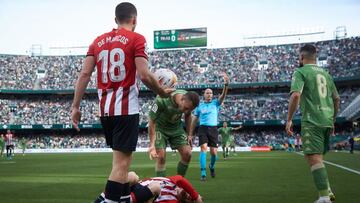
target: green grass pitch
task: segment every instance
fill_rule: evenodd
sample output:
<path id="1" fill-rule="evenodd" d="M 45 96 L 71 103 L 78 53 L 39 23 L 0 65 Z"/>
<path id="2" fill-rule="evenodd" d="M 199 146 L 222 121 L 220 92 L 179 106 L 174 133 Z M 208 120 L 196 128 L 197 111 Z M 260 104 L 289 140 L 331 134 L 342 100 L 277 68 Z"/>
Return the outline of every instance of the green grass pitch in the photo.
<path id="1" fill-rule="evenodd" d="M 203 197 L 205 203 L 217 202 L 242 203 L 285 203 L 289 202 L 296 203 L 309 203 L 317 199 L 317 193 L 309 170 L 302 156 L 294 153 L 280 152 L 269 152 L 265 153 L 255 152 L 243 152 L 224 161 L 220 152 L 219 159 L 216 165 L 217 178 L 208 177 L 208 182 L 200 182 L 199 175 L 198 153 L 193 153 L 193 158 L 187 174 L 188 178 Z M 110 170 L 111 153 L 88 153 L 86 154 L 27 154 L 26 156 L 16 155 L 13 160 L 7 161 L 2 157 L 0 161 L 0 202 L 7 202 L 18 203 L 22 202 L 31 203 L 90 203 L 103 189 Z M 339 203 L 360 203 L 360 175 L 333 166 L 327 165 L 330 181 Z M 146 153 L 135 153 L 131 169 L 135 171 L 142 177 L 154 176 L 154 162 L 149 160 Z M 355 170 L 360 171 L 360 154 L 335 153 L 333 152 L 326 155 L 326 160 L 336 163 Z M 167 161 L 167 171 L 169 175 L 175 174 L 179 155 L 173 156 L 172 152 L 168 152 Z M 207 158 L 209 164 L 209 154 Z"/>

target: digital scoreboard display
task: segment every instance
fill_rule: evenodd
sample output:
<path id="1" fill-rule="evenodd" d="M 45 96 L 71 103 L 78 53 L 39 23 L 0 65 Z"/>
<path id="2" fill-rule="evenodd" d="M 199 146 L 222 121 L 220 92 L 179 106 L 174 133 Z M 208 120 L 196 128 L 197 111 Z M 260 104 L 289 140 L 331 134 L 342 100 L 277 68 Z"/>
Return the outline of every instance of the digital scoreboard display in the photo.
<path id="1" fill-rule="evenodd" d="M 193 28 L 189 29 L 180 29 L 166 30 L 162 30 L 154 31 L 154 49 L 160 49 L 177 48 L 200 47 L 206 47 L 207 45 L 207 28 Z"/>

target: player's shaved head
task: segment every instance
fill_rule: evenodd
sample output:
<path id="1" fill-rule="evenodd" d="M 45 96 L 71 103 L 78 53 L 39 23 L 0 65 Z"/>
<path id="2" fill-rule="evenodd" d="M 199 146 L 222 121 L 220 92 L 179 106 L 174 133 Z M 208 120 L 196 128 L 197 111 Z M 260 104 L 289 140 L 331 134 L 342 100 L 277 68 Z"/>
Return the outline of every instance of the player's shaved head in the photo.
<path id="1" fill-rule="evenodd" d="M 316 48 L 315 46 L 310 44 L 308 44 L 304 45 L 304 46 L 300 48 L 300 54 L 302 54 L 304 58 L 313 60 L 316 59 Z"/>
<path id="2" fill-rule="evenodd" d="M 136 7 L 132 4 L 128 2 L 123 2 L 119 4 L 118 4 L 115 11 L 115 14 L 117 22 L 120 23 L 120 24 L 129 22 L 132 18 L 137 16 L 137 11 Z"/>
<path id="3" fill-rule="evenodd" d="M 212 99 L 213 95 L 213 91 L 212 90 L 208 88 L 208 90 L 207 88 L 204 92 L 204 98 L 206 102 L 210 102 Z"/>

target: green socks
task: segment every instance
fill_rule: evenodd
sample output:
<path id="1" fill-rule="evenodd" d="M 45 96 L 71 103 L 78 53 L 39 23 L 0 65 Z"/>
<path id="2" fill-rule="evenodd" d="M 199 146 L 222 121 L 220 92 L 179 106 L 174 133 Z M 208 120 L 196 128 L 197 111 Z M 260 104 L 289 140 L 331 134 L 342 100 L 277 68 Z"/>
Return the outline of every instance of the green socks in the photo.
<path id="1" fill-rule="evenodd" d="M 161 170 L 163 171 L 156 171 L 156 177 L 165 177 L 166 175 L 166 170 Z"/>
<path id="2" fill-rule="evenodd" d="M 327 172 L 323 163 L 319 163 L 312 166 L 311 165 L 311 170 L 313 177 L 315 185 L 319 193 L 320 197 L 327 196 L 329 196 L 329 190 L 330 186 L 329 184 Z"/>
<path id="3" fill-rule="evenodd" d="M 188 164 L 185 164 L 180 161 L 179 160 L 177 167 L 177 174 L 183 176 L 185 176 L 186 172 L 188 168 Z"/>

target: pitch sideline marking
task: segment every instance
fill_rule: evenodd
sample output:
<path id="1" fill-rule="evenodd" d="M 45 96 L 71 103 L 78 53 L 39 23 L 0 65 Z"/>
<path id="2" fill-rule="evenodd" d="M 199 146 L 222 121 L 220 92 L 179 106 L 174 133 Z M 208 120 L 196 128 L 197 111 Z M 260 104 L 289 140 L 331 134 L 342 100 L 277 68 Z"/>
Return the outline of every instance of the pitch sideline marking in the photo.
<path id="1" fill-rule="evenodd" d="M 324 163 L 340 168 L 353 173 L 360 175 L 360 171 L 355 170 L 341 165 L 331 162 L 324 160 L 323 161 Z M 295 152 L 296 154 L 301 155 L 303 156 L 304 154 L 299 152 Z"/>

